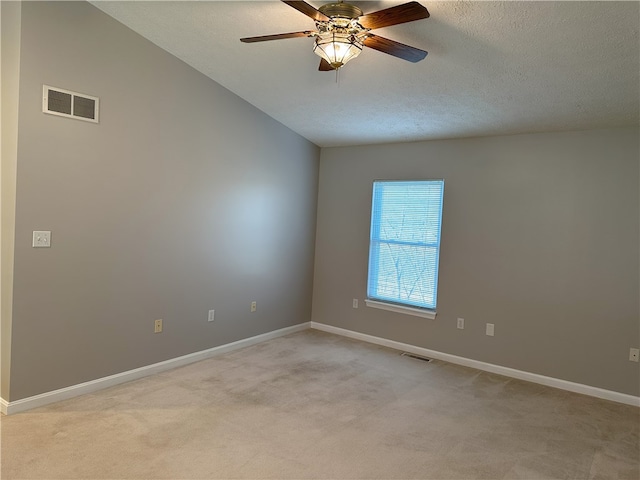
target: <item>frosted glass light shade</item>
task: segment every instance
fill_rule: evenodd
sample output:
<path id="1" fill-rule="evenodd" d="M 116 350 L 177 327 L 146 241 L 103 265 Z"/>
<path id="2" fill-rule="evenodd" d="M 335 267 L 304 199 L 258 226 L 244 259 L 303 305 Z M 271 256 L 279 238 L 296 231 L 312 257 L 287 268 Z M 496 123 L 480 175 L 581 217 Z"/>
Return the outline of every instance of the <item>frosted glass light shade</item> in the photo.
<path id="1" fill-rule="evenodd" d="M 313 51 L 328 62 L 333 68 L 338 69 L 344 65 L 350 60 L 358 56 L 362 50 L 363 46 L 361 42 L 353 35 L 346 33 L 327 32 L 329 33 L 319 35 L 316 39 Z"/>

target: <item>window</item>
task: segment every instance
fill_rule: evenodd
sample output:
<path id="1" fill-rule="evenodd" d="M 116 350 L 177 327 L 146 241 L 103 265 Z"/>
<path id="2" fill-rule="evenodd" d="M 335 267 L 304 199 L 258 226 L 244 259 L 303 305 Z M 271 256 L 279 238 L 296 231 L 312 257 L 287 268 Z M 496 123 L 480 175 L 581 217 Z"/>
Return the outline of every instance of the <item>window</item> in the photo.
<path id="1" fill-rule="evenodd" d="M 367 305 L 431 318 L 435 318 L 442 210 L 444 186 L 444 180 L 430 180 L 426 181 L 374 181 L 373 188 L 367 297 Z"/>

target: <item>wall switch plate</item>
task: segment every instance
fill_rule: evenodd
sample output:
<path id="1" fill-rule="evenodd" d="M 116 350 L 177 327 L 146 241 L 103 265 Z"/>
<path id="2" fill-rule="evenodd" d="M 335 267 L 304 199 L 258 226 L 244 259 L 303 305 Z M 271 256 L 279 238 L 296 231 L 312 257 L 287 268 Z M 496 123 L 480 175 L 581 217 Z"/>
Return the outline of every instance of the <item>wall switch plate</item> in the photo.
<path id="1" fill-rule="evenodd" d="M 457 318 L 457 328 L 460 329 L 464 329 L 464 318 Z"/>
<path id="2" fill-rule="evenodd" d="M 208 322 L 213 322 L 214 320 L 214 318 L 215 310 L 209 310 L 208 313 Z"/>
<path id="3" fill-rule="evenodd" d="M 32 246 L 35 248 L 47 248 L 51 246 L 51 231 L 33 231 L 33 241 Z"/>
<path id="4" fill-rule="evenodd" d="M 353 299 L 352 305 L 354 309 L 357 309 L 358 307 L 358 299 Z"/>
<path id="5" fill-rule="evenodd" d="M 494 336 L 494 324 L 490 323 L 487 323 L 486 326 L 486 335 L 489 336 Z"/>
<path id="6" fill-rule="evenodd" d="M 257 303 L 258 302 L 255 301 L 251 302 L 250 311 L 252 312 L 256 312 L 257 308 Z"/>
<path id="7" fill-rule="evenodd" d="M 640 349 L 634 348 L 630 348 L 629 359 L 631 361 L 635 362 L 639 362 L 640 353 Z"/>
<path id="8" fill-rule="evenodd" d="M 157 319 L 159 320 L 155 320 L 154 325 L 154 333 L 161 333 L 163 328 L 162 321 L 163 323 L 162 319 Z"/>

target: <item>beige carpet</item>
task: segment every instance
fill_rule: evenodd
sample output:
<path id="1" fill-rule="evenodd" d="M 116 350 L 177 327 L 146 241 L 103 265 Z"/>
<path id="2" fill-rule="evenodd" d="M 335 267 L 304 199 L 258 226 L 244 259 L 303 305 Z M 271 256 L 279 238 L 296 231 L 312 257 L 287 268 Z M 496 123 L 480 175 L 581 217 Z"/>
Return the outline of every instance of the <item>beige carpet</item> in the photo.
<path id="1" fill-rule="evenodd" d="M 1 419 L 1 479 L 111 479 L 156 478 L 160 479 L 269 478 L 381 478 L 453 479 L 640 478 L 639 460 L 640 409 L 575 394 L 435 361 L 428 363 L 401 356 L 395 351 L 315 331 L 305 331 L 79 398 Z"/>

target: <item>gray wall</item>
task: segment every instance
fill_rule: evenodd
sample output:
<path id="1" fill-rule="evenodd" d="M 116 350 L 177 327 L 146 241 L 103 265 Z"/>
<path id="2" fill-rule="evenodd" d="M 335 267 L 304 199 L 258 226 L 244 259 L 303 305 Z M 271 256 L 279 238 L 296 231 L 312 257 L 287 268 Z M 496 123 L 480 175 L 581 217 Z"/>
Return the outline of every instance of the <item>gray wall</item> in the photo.
<path id="1" fill-rule="evenodd" d="M 639 153 L 637 128 L 583 132 L 529 135 L 391 145 L 323 149 L 321 153 L 313 308 L 313 321 L 495 364 L 639 396 L 640 365 L 628 361 L 629 348 L 640 345 L 639 280 Z M 445 189 L 437 319 L 429 320 L 365 307 L 371 191 L 373 179 L 416 179 L 445 178 Z M 495 323 L 495 337 L 485 336 L 485 323 Z M 456 317 L 466 318 L 466 329 L 456 329 Z M 361 308 L 352 309 L 352 298 L 361 299 Z"/>
<path id="2" fill-rule="evenodd" d="M 22 9 L 22 26 L 15 261 L 10 392 L 11 401 L 120 372 L 310 320 L 319 149 L 225 89 L 86 3 L 24 2 Z M 43 114 L 40 105 L 43 83 L 100 97 L 100 124 L 95 124 Z M 32 230 L 52 230 L 52 249 L 31 248 Z M 164 319 L 164 333 L 153 334 L 154 319 Z M 216 309 L 216 322 L 207 323 L 207 310 Z M 250 314 L 250 301 L 257 301 L 258 311 Z"/>

